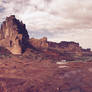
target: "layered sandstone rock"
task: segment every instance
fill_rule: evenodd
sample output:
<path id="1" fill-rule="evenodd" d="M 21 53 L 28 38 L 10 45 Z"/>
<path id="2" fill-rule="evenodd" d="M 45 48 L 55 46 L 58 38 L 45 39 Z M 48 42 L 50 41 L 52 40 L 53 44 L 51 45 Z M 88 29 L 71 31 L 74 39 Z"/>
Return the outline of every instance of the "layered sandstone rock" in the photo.
<path id="1" fill-rule="evenodd" d="M 37 48 L 48 48 L 48 44 L 47 39 L 48 38 L 44 37 L 40 39 L 31 38 L 30 40 L 29 40 L 32 46 L 36 47 Z"/>
<path id="2" fill-rule="evenodd" d="M 57 53 L 57 55 L 61 53 L 64 55 L 69 54 L 67 55 L 81 56 L 82 56 L 82 49 L 79 45 L 79 43 L 73 42 L 71 42 L 63 41 L 59 43 L 48 41 L 47 42 L 47 38 L 45 37 L 44 37 L 40 39 L 31 38 L 29 41 L 32 46 L 36 48 L 43 49 L 47 49 L 44 51 L 47 51 L 45 52 L 49 54 L 51 51 L 54 55 L 54 52 L 56 54 Z M 58 53 L 56 52 L 58 51 Z"/>
<path id="3" fill-rule="evenodd" d="M 21 54 L 24 50 L 26 47 L 27 42 L 29 38 L 26 28 L 25 24 L 24 24 L 18 20 L 16 19 L 14 15 L 10 15 L 12 16 L 6 18 L 6 20 L 2 23 L 0 31 L 0 46 L 2 46 L 6 48 L 13 54 Z"/>
<path id="4" fill-rule="evenodd" d="M 65 53 L 77 56 L 82 56 L 82 52 L 83 52 L 81 47 L 80 47 L 79 43 L 73 42 L 61 41 L 60 43 L 52 42 L 48 41 L 48 47 L 59 51 L 63 53 Z"/>
<path id="5" fill-rule="evenodd" d="M 68 53 L 73 54 L 75 54 L 77 56 L 82 56 L 82 49 L 79 44 L 80 43 L 73 42 L 69 42 L 63 41 L 59 43 L 59 47 L 61 48 Z"/>
<path id="6" fill-rule="evenodd" d="M 32 46 L 36 48 L 43 49 L 47 49 L 44 51 L 47 51 L 45 52 L 49 54 L 49 51 L 55 51 L 53 52 L 54 54 L 56 50 L 56 52 L 59 51 L 57 52 L 64 54 L 62 55 L 67 55 L 65 54 L 70 55 L 76 57 L 80 57 L 81 56 L 85 54 L 83 53 L 91 54 L 92 56 L 91 50 L 87 49 L 81 49 L 83 48 L 79 45 L 80 44 L 72 41 L 68 42 L 66 41 L 62 41 L 59 43 L 49 41 L 48 42 L 46 37 L 45 37 L 44 37 L 40 39 L 31 38 L 29 41 Z"/>

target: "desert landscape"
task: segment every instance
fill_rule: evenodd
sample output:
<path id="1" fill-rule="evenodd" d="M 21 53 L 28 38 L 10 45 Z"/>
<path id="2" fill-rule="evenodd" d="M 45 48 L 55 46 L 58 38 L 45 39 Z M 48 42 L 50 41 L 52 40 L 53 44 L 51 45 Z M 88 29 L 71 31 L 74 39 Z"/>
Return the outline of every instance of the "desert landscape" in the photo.
<path id="1" fill-rule="evenodd" d="M 44 37 L 40 39 L 32 38 L 30 38 L 25 24 L 21 21 L 16 18 L 15 15 L 10 15 L 12 16 L 6 17 L 6 20 L 2 23 L 0 31 L 0 92 L 92 92 L 92 82 L 91 84 L 92 78 L 92 52 L 90 48 L 86 49 L 83 49 L 78 43 L 71 41 L 70 42 L 66 41 L 62 41 L 59 43 L 48 41 L 47 37 Z"/>

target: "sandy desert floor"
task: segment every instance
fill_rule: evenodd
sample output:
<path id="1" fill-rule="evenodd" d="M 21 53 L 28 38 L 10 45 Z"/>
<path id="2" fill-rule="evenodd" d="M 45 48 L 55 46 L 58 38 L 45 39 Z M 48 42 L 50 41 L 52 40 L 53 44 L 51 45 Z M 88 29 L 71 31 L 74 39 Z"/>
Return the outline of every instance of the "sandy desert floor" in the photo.
<path id="1" fill-rule="evenodd" d="M 0 59 L 0 92 L 92 92 L 92 62 L 77 62 L 61 63 L 59 62 L 57 63 L 45 60 L 40 62 L 36 61 L 34 62 L 30 60 L 22 60 L 15 58 L 11 59 L 7 58 L 5 59 Z"/>

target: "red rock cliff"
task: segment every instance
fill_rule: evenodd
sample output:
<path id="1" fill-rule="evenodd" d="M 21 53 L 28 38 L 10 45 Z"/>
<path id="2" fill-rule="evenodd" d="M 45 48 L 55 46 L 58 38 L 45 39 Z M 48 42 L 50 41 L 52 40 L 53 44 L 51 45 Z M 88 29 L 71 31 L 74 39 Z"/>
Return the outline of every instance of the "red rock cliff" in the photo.
<path id="1" fill-rule="evenodd" d="M 6 20 L 2 23 L 0 31 L 0 46 L 6 47 L 9 51 L 10 49 L 10 53 L 11 52 L 14 54 L 21 54 L 25 47 L 27 43 L 28 38 L 29 40 L 28 32 L 27 32 L 25 24 L 24 24 L 17 19 L 16 19 L 14 15 L 10 15 L 12 16 L 6 18 Z"/>

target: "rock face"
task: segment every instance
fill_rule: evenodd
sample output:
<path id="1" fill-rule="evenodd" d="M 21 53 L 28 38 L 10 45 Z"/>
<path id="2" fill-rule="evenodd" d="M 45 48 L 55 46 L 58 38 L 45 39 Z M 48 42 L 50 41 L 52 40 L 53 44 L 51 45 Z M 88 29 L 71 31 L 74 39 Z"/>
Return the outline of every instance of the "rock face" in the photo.
<path id="1" fill-rule="evenodd" d="M 29 41 L 32 46 L 41 50 L 47 55 L 49 56 L 53 55 L 53 57 L 60 58 L 62 57 L 67 60 L 70 58 L 71 61 L 74 57 L 74 59 L 82 56 L 85 55 L 85 56 L 92 55 L 92 53 L 90 49 L 84 49 L 79 45 L 80 44 L 75 42 L 69 41 L 71 42 L 63 41 L 62 41 L 59 43 L 49 41 L 48 42 L 46 37 L 45 37 L 44 37 L 40 39 L 31 38 Z"/>
<path id="2" fill-rule="evenodd" d="M 45 48 L 50 48 L 54 50 L 55 53 L 55 49 L 56 50 L 60 52 L 65 52 L 71 54 L 72 53 L 78 55 L 76 56 L 81 56 L 82 54 L 82 49 L 79 45 L 79 43 L 71 42 L 69 42 L 63 41 L 59 43 L 47 41 L 47 39 L 48 38 L 44 37 L 40 39 L 31 38 L 30 41 L 30 42 L 32 45 L 33 46 L 37 48 L 41 48 L 39 49 L 43 48 L 47 49 Z"/>
<path id="3" fill-rule="evenodd" d="M 48 48 L 48 44 L 47 39 L 48 38 L 44 37 L 40 39 L 31 38 L 30 41 L 31 45 L 32 45 L 37 48 Z"/>
<path id="4" fill-rule="evenodd" d="M 61 41 L 63 42 L 58 43 L 52 42 L 48 42 L 49 46 L 49 47 L 54 48 L 63 53 L 73 55 L 77 57 L 78 56 L 82 56 L 82 49 L 79 45 L 79 43 L 73 42 Z"/>
<path id="5" fill-rule="evenodd" d="M 26 28 L 25 24 L 24 24 L 18 20 L 16 19 L 14 15 L 10 15 L 12 16 L 6 18 L 6 20 L 2 23 L 0 31 L 0 46 L 2 46 L 6 48 L 13 54 L 21 54 L 25 49 L 27 45 L 26 45 L 29 38 Z"/>
<path id="6" fill-rule="evenodd" d="M 69 53 L 72 53 L 76 55 L 77 56 L 82 56 L 82 49 L 79 45 L 79 43 L 73 42 L 67 42 L 63 41 L 59 43 L 59 47 L 61 48 L 65 51 Z"/>

